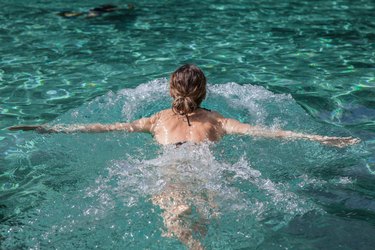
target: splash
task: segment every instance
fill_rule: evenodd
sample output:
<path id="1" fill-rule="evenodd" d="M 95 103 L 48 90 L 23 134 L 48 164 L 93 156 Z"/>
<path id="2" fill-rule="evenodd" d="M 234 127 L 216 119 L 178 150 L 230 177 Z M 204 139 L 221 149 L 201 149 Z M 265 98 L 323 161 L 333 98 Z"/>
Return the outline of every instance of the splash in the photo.
<path id="1" fill-rule="evenodd" d="M 232 213 L 252 214 L 257 221 L 264 220 L 269 216 L 273 217 L 279 214 L 283 219 L 275 223 L 280 226 L 285 224 L 296 215 L 300 215 L 317 208 L 311 203 L 291 191 L 288 183 L 277 183 L 267 178 L 262 177 L 261 171 L 252 168 L 248 159 L 244 156 L 237 162 L 233 164 L 217 161 L 212 152 L 212 143 L 206 143 L 198 145 L 187 143 L 177 148 L 173 146 L 164 147 L 158 157 L 148 160 L 140 160 L 132 155 L 125 160 L 112 161 L 107 169 L 108 175 L 99 177 L 95 183 L 95 187 L 89 187 L 86 191 L 88 196 L 97 196 L 97 203 L 101 206 L 106 203 L 103 199 L 107 200 L 108 189 L 117 198 L 121 197 L 124 206 L 132 206 L 146 197 L 150 199 L 172 186 L 176 189 L 182 189 L 192 196 L 185 198 L 191 201 L 193 206 L 204 206 L 199 209 L 206 211 L 205 215 L 207 219 L 219 214 Z M 202 196 L 211 198 L 215 204 L 202 204 Z M 250 195 L 254 193 L 259 193 L 255 196 Z M 211 211 L 213 207 L 215 211 Z"/>

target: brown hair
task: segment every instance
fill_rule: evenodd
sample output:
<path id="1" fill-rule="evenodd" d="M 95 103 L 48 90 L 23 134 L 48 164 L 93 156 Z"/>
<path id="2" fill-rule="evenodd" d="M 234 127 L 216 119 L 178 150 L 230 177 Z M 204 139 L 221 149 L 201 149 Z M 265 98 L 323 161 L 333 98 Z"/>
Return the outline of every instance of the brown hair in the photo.
<path id="1" fill-rule="evenodd" d="M 194 112 L 199 106 L 206 96 L 206 78 L 204 74 L 201 69 L 194 65 L 190 64 L 186 64 L 177 69 L 171 76 L 170 85 L 170 93 L 173 99 L 172 108 L 173 111 L 178 114 L 187 116 L 190 113 Z"/>

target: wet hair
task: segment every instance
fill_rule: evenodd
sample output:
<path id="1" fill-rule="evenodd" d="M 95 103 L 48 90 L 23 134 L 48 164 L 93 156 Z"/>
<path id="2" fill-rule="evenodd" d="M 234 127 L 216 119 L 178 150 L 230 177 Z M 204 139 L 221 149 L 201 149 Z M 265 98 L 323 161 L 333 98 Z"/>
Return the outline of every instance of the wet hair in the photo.
<path id="1" fill-rule="evenodd" d="M 200 105 L 206 96 L 206 78 L 204 74 L 201 69 L 194 65 L 190 64 L 186 64 L 177 69 L 171 76 L 170 85 L 170 93 L 173 98 L 172 109 L 176 114 L 188 116 L 187 115 L 195 111 Z"/>

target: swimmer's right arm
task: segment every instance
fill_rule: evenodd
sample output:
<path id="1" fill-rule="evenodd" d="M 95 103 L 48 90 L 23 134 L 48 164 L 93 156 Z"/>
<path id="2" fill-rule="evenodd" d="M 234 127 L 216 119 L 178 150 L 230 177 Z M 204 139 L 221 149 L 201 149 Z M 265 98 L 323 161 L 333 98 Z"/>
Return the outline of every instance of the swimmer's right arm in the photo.
<path id="1" fill-rule="evenodd" d="M 349 137 L 334 137 L 315 135 L 306 134 L 276 129 L 269 129 L 258 126 L 253 126 L 248 124 L 242 123 L 234 119 L 224 118 L 222 122 L 224 131 L 227 134 L 243 134 L 252 136 L 257 137 L 276 138 L 285 139 L 300 139 L 316 141 L 322 144 L 339 147 L 343 147 L 359 143 L 361 141 L 357 138 Z"/>
<path id="2" fill-rule="evenodd" d="M 39 133 L 73 133 L 77 132 L 96 133 L 117 131 L 136 132 L 152 132 L 156 117 L 156 115 L 148 118 L 142 118 L 129 123 L 124 123 L 102 124 L 98 123 L 92 124 L 84 124 L 62 125 L 55 125 L 51 126 L 47 125 L 28 125 L 12 126 L 7 129 L 14 131 L 20 130 L 27 131 L 33 130 Z"/>
<path id="3" fill-rule="evenodd" d="M 39 133 L 67 133 L 84 132 L 91 133 L 89 132 L 96 133 L 104 132 L 119 131 L 125 131 L 130 132 L 134 131 L 130 123 L 123 123 L 105 124 L 101 124 L 97 123 L 95 124 L 85 124 L 63 125 L 52 125 L 54 126 L 45 125 L 17 126 L 13 126 L 8 128 L 9 130 L 16 131 L 18 130 L 29 131 L 33 130 Z"/>

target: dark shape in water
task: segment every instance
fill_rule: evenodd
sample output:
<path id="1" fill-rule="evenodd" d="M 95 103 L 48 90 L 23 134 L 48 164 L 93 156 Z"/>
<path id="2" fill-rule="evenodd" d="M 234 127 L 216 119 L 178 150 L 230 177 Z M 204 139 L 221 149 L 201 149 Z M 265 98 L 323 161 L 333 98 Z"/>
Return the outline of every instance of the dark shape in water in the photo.
<path id="1" fill-rule="evenodd" d="M 118 10 L 118 7 L 114 5 L 108 4 L 97 7 L 89 10 L 86 17 L 95 17 L 100 15 L 106 12 L 112 12 Z"/>
<path id="2" fill-rule="evenodd" d="M 86 12 L 66 11 L 59 12 L 57 15 L 58 15 L 65 18 L 71 18 L 80 16 L 85 15 L 86 18 L 89 18 L 101 16 L 103 13 L 107 13 L 117 11 L 122 9 L 118 7 L 118 6 L 110 4 L 104 4 L 106 5 L 101 5 L 101 6 L 90 9 L 86 14 Z M 132 4 L 128 4 L 127 7 L 128 10 L 132 10 L 136 7 Z"/>
<path id="3" fill-rule="evenodd" d="M 20 125 L 18 126 L 13 126 L 8 128 L 9 130 L 14 131 L 20 131 L 18 130 L 27 131 L 32 131 L 34 130 L 38 132 L 39 133 L 52 133 L 57 132 L 52 129 L 46 129 L 42 127 L 44 126 L 38 125 Z"/>

